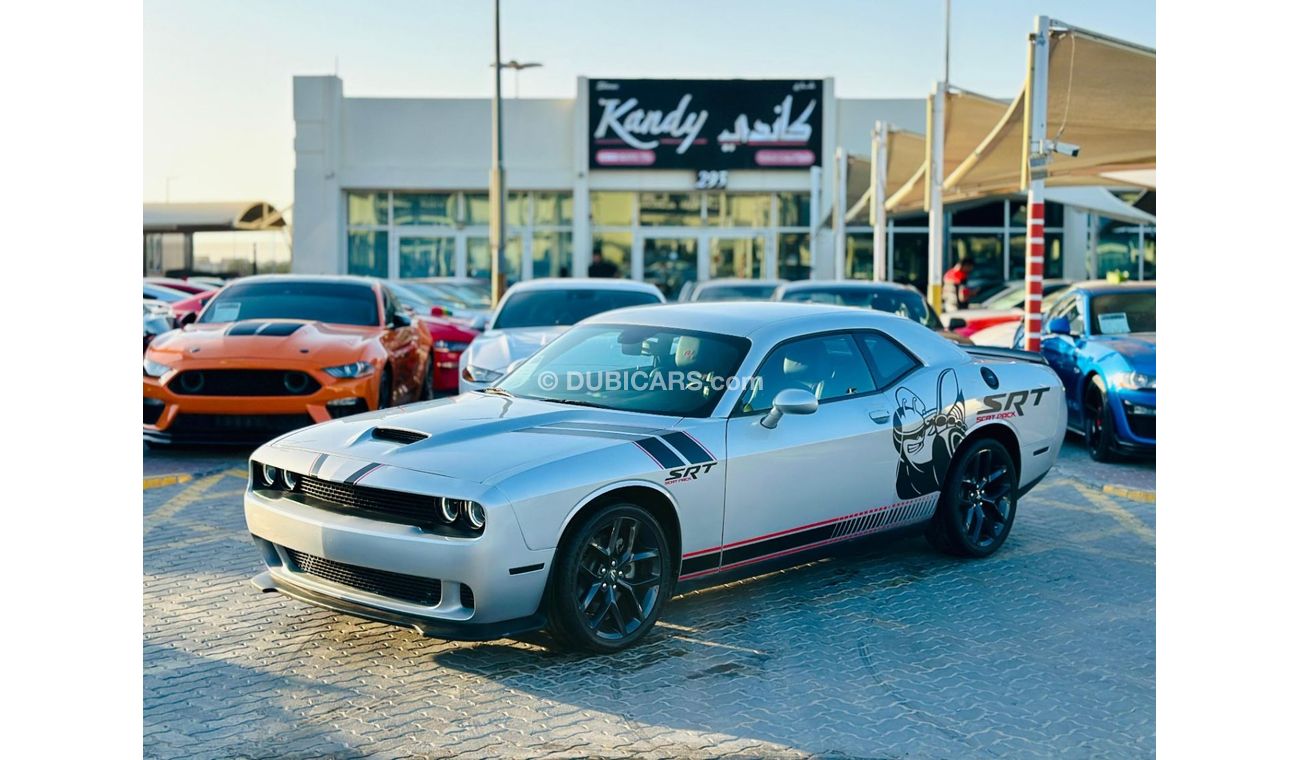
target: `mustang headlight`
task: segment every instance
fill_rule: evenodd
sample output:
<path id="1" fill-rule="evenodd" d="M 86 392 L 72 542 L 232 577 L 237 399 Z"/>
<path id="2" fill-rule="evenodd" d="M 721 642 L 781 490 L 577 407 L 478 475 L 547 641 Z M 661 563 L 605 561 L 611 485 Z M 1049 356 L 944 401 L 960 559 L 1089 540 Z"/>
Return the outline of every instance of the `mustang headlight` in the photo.
<path id="1" fill-rule="evenodd" d="M 143 362 L 143 374 L 150 377 L 160 377 L 168 372 L 171 368 L 164 364 L 145 358 Z"/>
<path id="2" fill-rule="evenodd" d="M 1156 380 L 1155 376 L 1137 372 L 1125 372 L 1118 375 L 1115 380 L 1116 385 L 1121 388 L 1133 390 L 1146 389 L 1156 390 Z"/>
<path id="3" fill-rule="evenodd" d="M 335 378 L 348 379 L 364 377 L 373 373 L 374 369 L 370 363 L 363 361 L 359 361 L 348 364 L 325 368 L 324 371 Z"/>
<path id="4" fill-rule="evenodd" d="M 459 353 L 465 351 L 469 346 L 470 342 L 460 342 L 441 340 L 434 341 L 434 348 L 439 351 L 451 352 L 455 352 Z"/>
<path id="5" fill-rule="evenodd" d="M 501 378 L 505 372 L 474 366 L 467 363 L 463 375 L 465 379 L 471 382 L 488 383 L 493 382 Z"/>

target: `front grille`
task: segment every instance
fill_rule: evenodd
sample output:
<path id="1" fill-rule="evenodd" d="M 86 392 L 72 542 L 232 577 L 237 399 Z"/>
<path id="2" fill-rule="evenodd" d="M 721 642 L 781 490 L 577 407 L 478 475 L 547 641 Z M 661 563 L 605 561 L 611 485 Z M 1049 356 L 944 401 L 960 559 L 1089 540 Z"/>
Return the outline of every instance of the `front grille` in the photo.
<path id="1" fill-rule="evenodd" d="M 168 382 L 168 389 L 179 395 L 226 396 L 287 396 L 309 395 L 319 390 L 321 386 L 316 380 L 306 373 L 294 370 L 225 369 L 221 370 L 192 370 L 180 372 Z"/>
<path id="2" fill-rule="evenodd" d="M 335 482 L 304 474 L 300 479 L 299 491 L 319 505 L 328 506 L 342 512 L 372 519 L 410 525 L 436 525 L 437 505 L 435 497 Z"/>
<path id="3" fill-rule="evenodd" d="M 143 398 L 143 424 L 150 425 L 156 424 L 162 413 L 165 407 L 164 403 L 157 399 Z"/>
<path id="4" fill-rule="evenodd" d="M 461 583 L 461 604 L 464 608 L 473 610 L 475 604 L 474 595 L 472 589 L 466 584 Z"/>
<path id="5" fill-rule="evenodd" d="M 441 582 L 437 579 L 431 579 L 363 567 L 342 563 L 283 547 L 291 562 L 300 572 L 366 592 L 423 606 L 436 606 L 441 600 Z"/>
<path id="6" fill-rule="evenodd" d="M 1126 417 L 1129 426 L 1134 435 L 1142 438 L 1155 439 L 1156 435 L 1156 415 L 1144 415 L 1128 414 Z"/>
<path id="7" fill-rule="evenodd" d="M 372 438 L 376 440 L 383 440 L 406 444 L 414 443 L 428 438 L 427 434 L 407 430 L 391 428 L 381 428 L 377 427 L 372 430 Z"/>
<path id="8" fill-rule="evenodd" d="M 175 434 L 204 434 L 235 433 L 273 436 L 315 424 L 309 414 L 237 415 L 183 413 L 177 415 L 167 432 Z"/>

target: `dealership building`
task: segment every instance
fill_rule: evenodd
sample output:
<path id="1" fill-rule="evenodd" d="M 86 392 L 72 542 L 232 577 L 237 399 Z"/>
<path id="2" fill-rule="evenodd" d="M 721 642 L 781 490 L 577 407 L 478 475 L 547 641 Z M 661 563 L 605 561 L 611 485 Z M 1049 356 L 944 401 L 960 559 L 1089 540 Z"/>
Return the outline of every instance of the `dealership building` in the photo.
<path id="1" fill-rule="evenodd" d="M 507 210 L 506 264 L 510 280 L 550 276 L 585 276 L 596 254 L 624 276 L 656 283 L 673 297 L 686 282 L 721 277 L 872 278 L 872 229 L 864 218 L 848 217 L 842 266 L 838 264 L 831 218 L 837 194 L 840 178 L 849 189 L 868 185 L 852 168 L 836 172 L 836 151 L 867 158 L 876 121 L 924 134 L 926 99 L 837 98 L 834 80 L 643 80 L 579 78 L 573 99 L 505 99 L 503 109 Z M 488 183 L 491 151 L 491 101 L 484 99 L 407 99 L 344 97 L 342 80 L 331 75 L 294 78 L 295 155 L 292 270 L 301 273 L 349 273 L 388 277 L 487 276 L 490 271 Z M 1154 192 L 1069 187 L 1048 198 L 1045 235 L 1047 276 L 1083 279 L 1122 269 L 1133 279 L 1155 277 Z M 988 276 L 1023 277 L 1025 205 L 1022 195 L 972 201 L 946 208 L 947 263 L 969 255 Z M 929 232 L 923 212 L 888 220 L 888 278 L 924 286 Z"/>

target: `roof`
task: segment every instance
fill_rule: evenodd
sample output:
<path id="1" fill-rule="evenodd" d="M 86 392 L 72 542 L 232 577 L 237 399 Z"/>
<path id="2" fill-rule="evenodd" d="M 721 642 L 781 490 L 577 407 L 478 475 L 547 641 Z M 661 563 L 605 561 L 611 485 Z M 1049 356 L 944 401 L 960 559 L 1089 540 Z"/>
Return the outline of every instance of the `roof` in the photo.
<path id="1" fill-rule="evenodd" d="M 514 292 L 538 290 L 577 290 L 588 289 L 642 291 L 662 295 L 658 288 L 651 284 L 637 281 L 614 278 L 586 278 L 555 277 L 551 278 L 540 278 L 518 282 L 510 287 L 508 292 Z"/>
<path id="2" fill-rule="evenodd" d="M 900 319 L 882 312 L 831 305 L 764 301 L 737 302 L 691 302 L 631 307 L 613 310 L 589 318 L 585 323 L 625 323 L 632 319 L 634 323 L 698 331 L 704 325 L 708 332 L 740 336 L 746 336 L 773 323 L 787 320 L 840 315 L 865 315 L 871 318 Z"/>
<path id="3" fill-rule="evenodd" d="M 240 284 L 264 282 L 335 282 L 371 286 L 383 284 L 381 279 L 355 275 L 301 274 L 265 274 L 241 277 L 231 282 Z"/>
<path id="4" fill-rule="evenodd" d="M 209 231 L 262 230 L 286 227 L 283 212 L 264 201 L 236 201 L 232 202 L 190 203 L 145 203 L 143 210 L 143 232 L 190 232 Z"/>
<path id="5" fill-rule="evenodd" d="M 783 279 L 758 279 L 739 277 L 726 277 L 722 278 L 714 278 L 696 283 L 696 291 L 713 286 L 740 286 L 749 285 L 758 287 L 779 285 L 787 281 Z"/>

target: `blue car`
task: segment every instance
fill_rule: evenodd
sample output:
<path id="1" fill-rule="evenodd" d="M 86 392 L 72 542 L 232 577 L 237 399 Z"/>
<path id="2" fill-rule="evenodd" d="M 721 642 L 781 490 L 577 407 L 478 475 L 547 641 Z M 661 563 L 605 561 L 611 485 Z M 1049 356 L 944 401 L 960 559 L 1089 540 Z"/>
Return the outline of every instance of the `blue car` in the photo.
<path id="1" fill-rule="evenodd" d="M 1084 436 L 1091 457 L 1098 461 L 1112 461 L 1121 455 L 1151 455 L 1156 446 L 1156 287 L 1154 282 L 1111 283 L 1091 282 L 1078 284 L 1065 292 L 1045 314 L 1042 355 L 1061 378 L 1066 390 L 1069 429 Z M 1017 333 L 1014 345 L 1018 348 L 1023 345 L 1023 327 Z"/>

